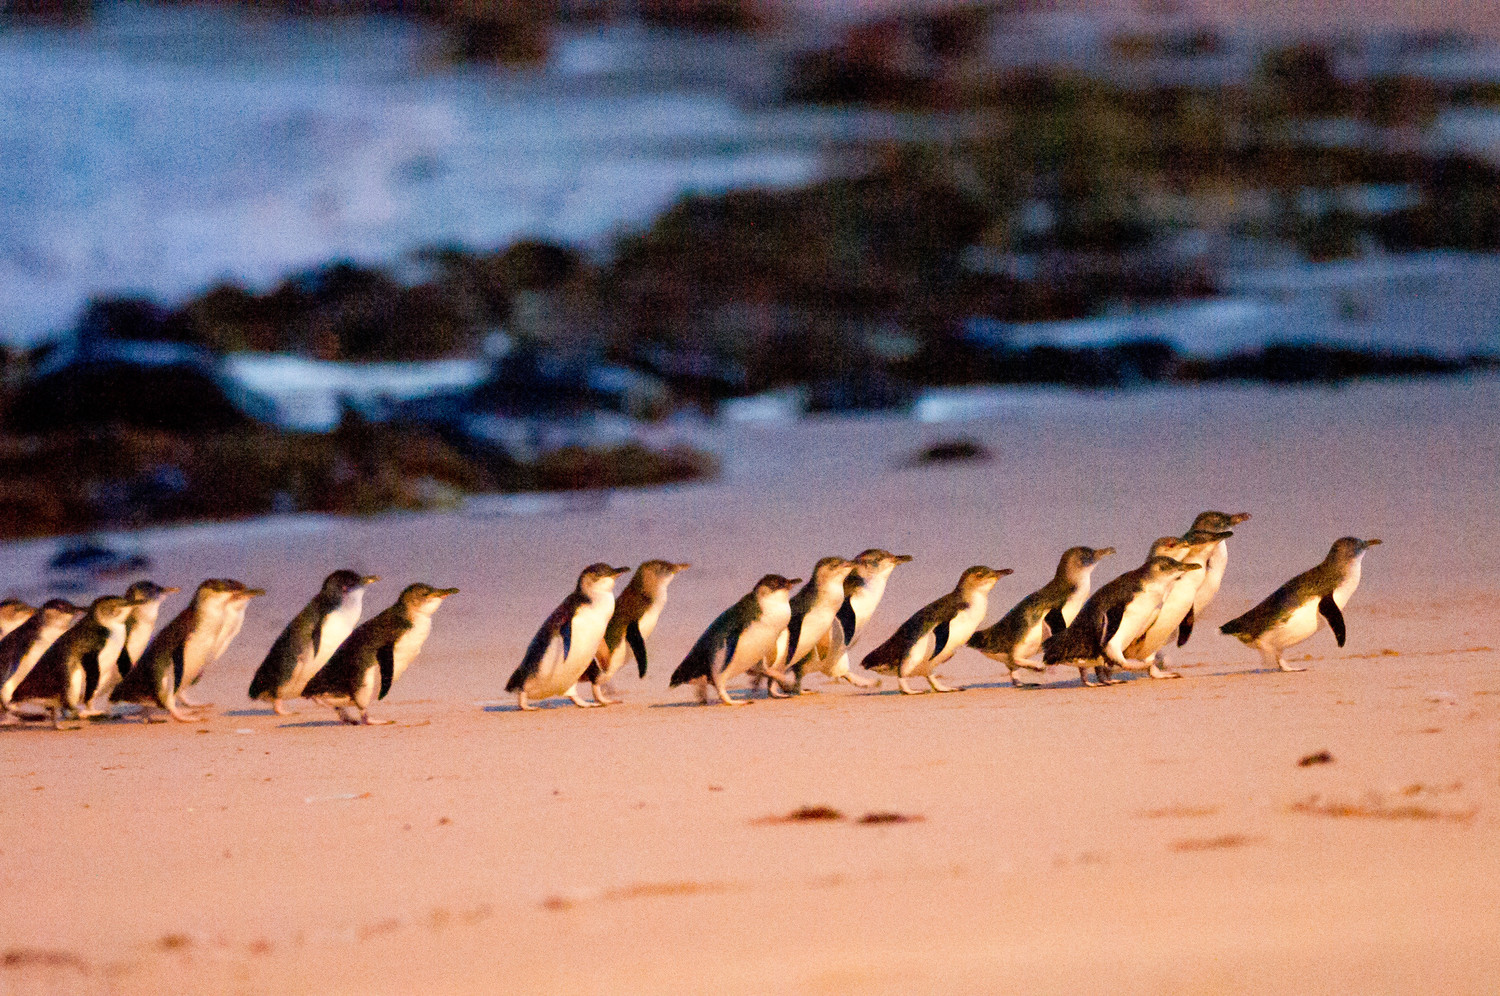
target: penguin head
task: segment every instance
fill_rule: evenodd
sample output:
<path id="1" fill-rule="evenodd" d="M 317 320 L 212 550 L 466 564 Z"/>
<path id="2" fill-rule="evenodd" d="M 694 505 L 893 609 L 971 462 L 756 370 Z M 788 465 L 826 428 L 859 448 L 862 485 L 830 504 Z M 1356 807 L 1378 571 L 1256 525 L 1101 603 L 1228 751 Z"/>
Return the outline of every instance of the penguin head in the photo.
<path id="1" fill-rule="evenodd" d="M 415 583 L 406 587 L 399 597 L 399 601 L 410 618 L 420 615 L 430 616 L 439 608 L 445 599 L 459 592 L 459 588 L 437 588 L 424 583 Z"/>
<path id="2" fill-rule="evenodd" d="M 95 621 L 106 627 L 123 625 L 135 603 L 125 598 L 117 596 L 103 596 L 92 603 L 89 610 Z"/>
<path id="3" fill-rule="evenodd" d="M 149 580 L 142 580 L 134 583 L 127 588 L 124 594 L 125 598 L 135 604 L 141 604 L 160 600 L 169 594 L 177 592 L 181 589 L 177 587 L 163 587 Z"/>
<path id="4" fill-rule="evenodd" d="M 1251 515 L 1247 512 L 1237 513 L 1226 513 L 1215 511 L 1204 511 L 1197 516 L 1192 525 L 1191 530 L 1223 531 L 1250 519 Z"/>
<path id="5" fill-rule="evenodd" d="M 1327 557 L 1327 562 L 1347 564 L 1358 560 L 1370 547 L 1381 544 L 1381 540 L 1377 539 L 1362 540 L 1356 537 L 1342 537 L 1334 542 Z"/>
<path id="6" fill-rule="evenodd" d="M 854 582 L 856 578 L 862 581 L 869 581 L 888 575 L 898 565 L 910 562 L 913 558 L 909 555 L 899 555 L 880 548 L 872 548 L 864 551 L 855 558 L 855 568 L 848 580 Z"/>
<path id="7" fill-rule="evenodd" d="M 233 583 L 238 586 L 229 593 L 229 600 L 231 604 L 246 602 L 266 594 L 265 589 L 247 587 L 237 581 Z"/>
<path id="8" fill-rule="evenodd" d="M 813 583 L 820 588 L 837 586 L 841 589 L 844 581 L 857 566 L 856 562 L 839 557 L 826 557 L 819 560 L 815 566 L 812 577 Z"/>
<path id="9" fill-rule="evenodd" d="M 636 570 L 631 583 L 637 583 L 649 594 L 654 595 L 664 589 L 678 573 L 689 568 L 691 563 L 676 563 L 658 559 L 643 562 Z"/>
<path id="10" fill-rule="evenodd" d="M 37 610 L 22 600 L 14 598 L 8 598 L 0 602 L 0 617 L 10 617 L 18 615 L 29 616 Z"/>
<path id="11" fill-rule="evenodd" d="M 976 565 L 966 569 L 961 576 L 957 587 L 959 591 L 967 593 L 981 593 L 990 591 L 1001 578 L 1013 573 L 1013 569 L 996 569 L 981 565 Z"/>
<path id="12" fill-rule="evenodd" d="M 1203 565 L 1185 563 L 1172 557 L 1156 555 L 1151 557 L 1147 563 L 1150 575 L 1157 579 L 1170 576 L 1175 577 L 1194 570 L 1201 570 Z"/>
<path id="13" fill-rule="evenodd" d="M 202 607 L 211 607 L 221 608 L 245 587 L 237 581 L 221 578 L 209 578 L 200 583 L 195 593 L 194 603 Z"/>
<path id="14" fill-rule="evenodd" d="M 792 589 L 803 581 L 799 578 L 789 578 L 776 574 L 767 574 L 760 579 L 755 586 L 754 593 L 757 601 L 764 602 L 770 600 L 788 601 Z"/>
<path id="15" fill-rule="evenodd" d="M 342 569 L 333 572 L 325 578 L 322 588 L 323 594 L 331 598 L 341 600 L 345 595 L 381 580 L 378 575 L 362 575 L 352 570 Z"/>
<path id="16" fill-rule="evenodd" d="M 1148 559 L 1165 558 L 1176 560 L 1181 560 L 1185 558 L 1191 549 L 1191 543 L 1179 537 L 1165 536 L 1159 538 L 1151 545 L 1148 555 Z"/>
<path id="17" fill-rule="evenodd" d="M 603 594 L 612 594 L 617 578 L 631 570 L 627 567 L 613 567 L 606 563 L 601 562 L 590 565 L 583 570 L 578 580 L 577 589 L 586 596 L 592 597 Z"/>
<path id="18" fill-rule="evenodd" d="M 1116 552 L 1113 547 L 1095 548 L 1076 546 L 1065 551 L 1060 560 L 1058 574 L 1063 577 L 1072 578 L 1080 578 L 1088 574 L 1104 558 Z"/>
<path id="19" fill-rule="evenodd" d="M 43 616 L 43 625 L 48 626 L 70 626 L 81 618 L 88 610 L 60 598 L 53 598 L 44 603 L 39 610 Z"/>
<path id="20" fill-rule="evenodd" d="M 1234 535 L 1232 531 L 1225 530 L 1219 531 L 1194 528 L 1180 538 L 1189 546 L 1189 555 L 1201 555 Z"/>

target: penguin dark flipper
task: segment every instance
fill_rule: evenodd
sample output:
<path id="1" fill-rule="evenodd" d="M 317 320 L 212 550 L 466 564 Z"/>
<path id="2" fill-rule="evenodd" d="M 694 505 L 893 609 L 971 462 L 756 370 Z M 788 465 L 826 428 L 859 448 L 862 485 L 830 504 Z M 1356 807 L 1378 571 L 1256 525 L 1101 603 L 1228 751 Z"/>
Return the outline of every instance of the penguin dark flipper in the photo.
<path id="1" fill-rule="evenodd" d="M 378 698 L 383 700 L 388 694 L 394 679 L 394 642 L 382 645 L 374 654 L 380 671 L 381 683 Z"/>
<path id="2" fill-rule="evenodd" d="M 647 655 L 645 643 L 640 630 L 638 622 L 632 621 L 627 627 L 625 632 L 626 640 L 637 661 L 639 677 L 644 678 L 647 673 Z"/>
<path id="3" fill-rule="evenodd" d="M 1346 636 L 1345 622 L 1341 611 L 1331 594 L 1321 597 L 1318 606 L 1318 610 L 1328 622 L 1336 638 L 1337 644 L 1341 649 L 1345 644 Z"/>
<path id="4" fill-rule="evenodd" d="M 99 654 L 96 650 L 81 655 L 80 661 L 83 667 L 85 676 L 85 687 L 82 702 L 87 703 L 91 701 L 98 690 L 101 674 Z M 1342 636 L 1342 627 L 1341 622 L 1337 630 Z"/>
<path id="5" fill-rule="evenodd" d="M 1054 607 L 1046 615 L 1044 620 L 1053 635 L 1063 632 L 1067 628 L 1067 624 L 1065 620 L 1060 607 Z"/>
<path id="6" fill-rule="evenodd" d="M 1119 628 L 1122 621 L 1126 605 L 1122 602 L 1110 608 L 1106 613 L 1100 643 L 1101 649 L 1111 639 Z"/>
<path id="7" fill-rule="evenodd" d="M 934 644 L 934 653 L 941 653 L 947 646 L 950 633 L 949 620 L 944 620 L 933 628 Z"/>
<path id="8" fill-rule="evenodd" d="M 172 659 L 174 675 L 174 679 L 173 686 L 174 690 L 181 688 L 185 672 L 185 662 L 184 647 L 179 643 L 172 651 Z"/>
<path id="9" fill-rule="evenodd" d="M 846 599 L 841 606 L 836 617 L 841 626 L 845 645 L 851 645 L 854 641 L 857 622 L 854 608 L 851 600 Z"/>
<path id="10" fill-rule="evenodd" d="M 1182 647 L 1188 642 L 1194 627 L 1195 619 L 1194 609 L 1190 606 L 1186 615 L 1179 626 L 1177 638 L 1177 646 Z"/>

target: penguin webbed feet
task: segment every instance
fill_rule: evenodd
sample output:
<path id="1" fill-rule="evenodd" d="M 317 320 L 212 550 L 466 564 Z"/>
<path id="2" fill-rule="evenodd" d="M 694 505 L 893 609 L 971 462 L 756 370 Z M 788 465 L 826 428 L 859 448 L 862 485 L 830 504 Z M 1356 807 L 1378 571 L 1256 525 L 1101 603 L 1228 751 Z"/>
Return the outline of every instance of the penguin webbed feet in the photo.
<path id="1" fill-rule="evenodd" d="M 949 686 L 940 682 L 935 675 L 927 675 L 926 679 L 933 692 L 943 693 L 954 692 L 960 692 L 966 690 L 966 686 Z"/>

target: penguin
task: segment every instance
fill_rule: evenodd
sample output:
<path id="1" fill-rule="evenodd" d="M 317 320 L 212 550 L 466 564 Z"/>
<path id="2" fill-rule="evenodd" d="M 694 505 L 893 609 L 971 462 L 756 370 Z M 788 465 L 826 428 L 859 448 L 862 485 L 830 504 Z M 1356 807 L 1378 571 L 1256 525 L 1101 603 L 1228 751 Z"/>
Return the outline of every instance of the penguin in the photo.
<path id="1" fill-rule="evenodd" d="M 903 694 L 921 694 L 907 685 L 907 679 L 915 675 L 924 677 L 933 692 L 960 691 L 962 687 L 950 687 L 939 682 L 933 672 L 964 646 L 983 620 L 988 610 L 988 593 L 1001 578 L 1014 572 L 1010 569 L 995 569 L 984 566 L 972 566 L 964 571 L 953 591 L 930 603 L 912 616 L 888 639 L 864 658 L 861 665 L 866 669 L 896 674 L 898 686 Z"/>
<path id="2" fill-rule="evenodd" d="M 585 701 L 575 686 L 597 654 L 613 612 L 615 601 L 613 591 L 617 578 L 630 568 L 616 568 L 604 563 L 594 563 L 581 573 L 574 591 L 548 616 L 531 641 L 522 661 L 509 678 L 505 690 L 517 694 L 519 710 L 528 711 L 537 708 L 530 702 L 564 694 L 579 707 L 593 707 L 601 703 Z"/>
<path id="3" fill-rule="evenodd" d="M 126 639 L 117 663 L 117 676 L 109 682 L 101 681 L 99 695 L 106 698 L 120 679 L 127 675 L 148 645 L 158 617 L 162 602 L 166 596 L 179 591 L 178 587 L 163 587 L 149 580 L 135 582 L 125 591 L 125 598 L 136 601 L 126 621 Z"/>
<path id="4" fill-rule="evenodd" d="M 83 617 L 54 641 L 14 691 L 12 703 L 32 702 L 48 708 L 55 729 L 62 729 L 63 712 L 71 712 L 78 718 L 101 714 L 86 707 L 98 689 L 103 674 L 114 669 L 124 642 L 126 621 L 135 603 L 120 596 L 104 596 L 94 601 Z"/>
<path id="5" fill-rule="evenodd" d="M 35 613 L 36 609 L 20 599 L 10 599 L 0 600 L 0 639 L 12 632 Z"/>
<path id="6" fill-rule="evenodd" d="M 1016 673 L 1019 668 L 1045 673 L 1046 663 L 1033 658 L 1048 636 L 1063 631 L 1072 621 L 1090 594 L 1092 572 L 1101 560 L 1115 552 L 1114 547 L 1096 548 L 1077 546 L 1063 552 L 1053 579 L 1040 589 L 1021 600 L 994 625 L 974 633 L 967 644 L 985 656 L 1007 665 L 1014 686 L 1023 686 Z"/>
<path id="7" fill-rule="evenodd" d="M 706 703 L 708 686 L 712 686 L 721 704 L 738 706 L 746 703 L 730 698 L 726 685 L 737 675 L 748 672 L 763 674 L 789 691 L 794 685 L 793 680 L 774 666 L 780 640 L 791 618 L 790 590 L 802 581 L 768 573 L 760 579 L 751 591 L 719 615 L 701 635 L 671 676 L 669 686 L 674 687 L 691 682 L 697 686 L 700 700 Z"/>
<path id="8" fill-rule="evenodd" d="M 863 631 L 883 596 L 889 577 L 896 566 L 911 562 L 911 555 L 898 555 L 879 548 L 873 548 L 863 552 L 854 559 L 855 566 L 844 582 L 844 600 L 826 634 L 818 643 L 814 653 L 803 659 L 798 672 L 798 679 L 810 672 L 820 672 L 835 681 L 843 680 L 862 688 L 878 687 L 881 679 L 854 674 L 847 650 Z"/>
<path id="9" fill-rule="evenodd" d="M 1206 574 L 1206 565 L 1213 552 L 1223 547 L 1225 542 L 1234 533 L 1193 529 L 1180 538 L 1186 547 L 1176 559 L 1203 569 L 1196 571 L 1188 571 L 1172 582 L 1165 592 L 1162 605 L 1148 629 L 1126 647 L 1125 656 L 1132 660 L 1149 662 L 1163 672 L 1162 676 L 1179 676 L 1174 672 L 1166 672 L 1166 659 L 1160 650 L 1175 641 L 1181 646 L 1180 629 L 1190 625 L 1194 600 Z"/>
<path id="10" fill-rule="evenodd" d="M 1235 637 L 1260 652 L 1267 665 L 1275 664 L 1282 671 L 1295 672 L 1306 668 L 1288 666 L 1282 656 L 1283 650 L 1312 636 L 1326 620 L 1340 648 L 1345 645 L 1346 627 L 1342 612 L 1360 582 L 1363 558 L 1368 549 L 1381 543 L 1379 539 L 1364 540 L 1354 537 L 1344 537 L 1335 541 L 1325 559 L 1318 565 L 1296 576 L 1255 607 L 1220 627 L 1221 632 Z"/>
<path id="11" fill-rule="evenodd" d="M 618 597 L 594 662 L 590 663 L 580 680 L 590 682 L 595 702 L 602 705 L 613 704 L 619 700 L 608 698 L 602 688 L 625 663 L 627 652 L 635 656 L 639 677 L 644 678 L 647 672 L 647 658 L 645 641 L 652 633 L 666 602 L 668 586 L 678 573 L 689 568 L 690 564 L 651 560 L 640 565 Z"/>
<path id="12" fill-rule="evenodd" d="M 200 583 L 189 605 L 155 635 L 131 671 L 112 692 L 110 700 L 116 703 L 131 703 L 143 706 L 141 717 L 144 722 L 152 722 L 157 709 L 166 711 L 172 718 L 182 722 L 194 721 L 195 717 L 183 712 L 183 707 L 194 708 L 181 700 L 180 691 L 186 685 L 189 675 L 200 676 L 218 646 L 224 627 L 224 618 L 232 603 L 264 595 L 263 589 L 252 589 L 235 580 L 212 578 Z"/>
<path id="13" fill-rule="evenodd" d="M 319 592 L 287 625 L 274 642 L 252 680 L 248 693 L 251 700 L 269 700 L 276 715 L 289 714 L 283 700 L 299 697 L 309 680 L 331 657 L 339 645 L 354 629 L 362 612 L 362 600 L 367 586 L 379 580 L 377 575 L 361 575 L 351 570 L 337 570 L 326 577 Z"/>
<path id="14" fill-rule="evenodd" d="M 81 619 L 87 610 L 60 598 L 48 600 L 23 623 L 0 639 L 0 706 L 4 711 L 4 721 L 11 721 L 14 717 L 11 703 L 15 689 L 27 676 L 52 643 Z"/>
<path id="15" fill-rule="evenodd" d="M 790 600 L 791 615 L 784 638 L 779 640 L 776 667 L 783 671 L 790 670 L 795 680 L 795 692 L 802 692 L 802 663 L 815 654 L 819 644 L 824 642 L 845 600 L 845 582 L 856 566 L 855 561 L 837 557 L 824 557 L 817 562 L 809 580 Z M 782 695 L 776 682 L 768 681 L 768 694 L 774 697 Z"/>
<path id="16" fill-rule="evenodd" d="M 367 711 L 372 701 L 385 698 L 393 684 L 416 658 L 430 632 L 433 615 L 445 599 L 459 592 L 457 588 L 438 589 L 418 582 L 406 587 L 393 605 L 358 626 L 339 645 L 328 661 L 305 685 L 301 695 L 333 708 L 343 722 L 353 725 L 387 725 L 395 720 L 371 720 Z M 352 707 L 360 712 L 358 718 L 352 717 L 346 710 Z"/>
<path id="17" fill-rule="evenodd" d="M 197 661 L 196 666 L 185 667 L 183 676 L 178 684 L 176 698 L 179 703 L 191 709 L 201 709 L 214 704 L 197 702 L 187 698 L 185 689 L 195 685 L 201 680 L 204 670 L 219 659 L 242 628 L 250 601 L 265 594 L 265 589 L 250 588 L 238 581 L 230 579 L 220 579 L 232 590 L 224 605 L 219 620 L 218 632 L 205 654 Z"/>
<path id="18" fill-rule="evenodd" d="M 1178 628 L 1177 645 L 1182 647 L 1188 641 L 1195 623 L 1218 592 L 1228 563 L 1228 553 L 1227 542 L 1221 541 L 1210 554 L 1207 560 L 1202 581 L 1195 595 L 1192 608 Z M 1190 531 L 1225 532 L 1251 518 L 1250 513 L 1246 512 L 1229 514 L 1215 511 L 1205 511 L 1195 518 Z"/>
<path id="19" fill-rule="evenodd" d="M 1184 551 L 1187 545 L 1175 537 L 1163 537 L 1153 544 L 1150 555 L 1142 565 L 1110 581 L 1089 597 L 1073 621 L 1065 630 L 1048 638 L 1043 645 L 1043 659 L 1046 664 L 1068 664 L 1078 668 L 1080 685 L 1093 686 L 1087 677 L 1088 668 L 1094 668 L 1101 684 L 1116 683 L 1110 676 L 1111 665 L 1134 669 L 1139 666 L 1123 657 L 1123 650 L 1150 626 L 1161 607 L 1167 589 L 1175 579 L 1190 570 L 1201 570 L 1201 566 L 1184 564 L 1168 554 Z M 1153 677 L 1168 677 L 1153 662 L 1149 666 Z"/>

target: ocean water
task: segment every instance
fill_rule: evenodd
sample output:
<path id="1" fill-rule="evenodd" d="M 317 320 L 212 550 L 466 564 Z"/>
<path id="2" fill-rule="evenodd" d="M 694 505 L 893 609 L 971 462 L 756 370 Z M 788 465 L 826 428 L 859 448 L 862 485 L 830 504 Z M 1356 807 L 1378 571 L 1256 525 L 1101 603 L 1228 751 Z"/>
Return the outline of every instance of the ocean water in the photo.
<path id="1" fill-rule="evenodd" d="M 173 301 L 225 279 L 262 287 L 300 269 L 337 258 L 390 263 L 418 247 L 442 242 L 490 248 L 529 234 L 589 245 L 624 227 L 642 226 L 684 192 L 803 184 L 818 176 L 831 152 L 857 138 L 898 133 L 902 123 L 886 115 L 770 108 L 743 98 L 726 67 L 756 64 L 756 54 L 724 41 L 721 51 L 627 28 L 562 37 L 546 67 L 531 72 L 452 66 L 440 59 L 440 38 L 419 27 L 383 19 L 289 22 L 210 8 L 161 8 L 122 4 L 104 8 L 89 28 L 0 29 L 0 340 L 30 342 L 65 328 L 91 294 L 142 293 Z"/>

